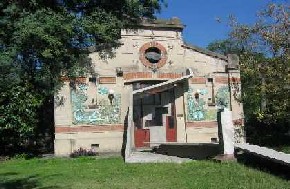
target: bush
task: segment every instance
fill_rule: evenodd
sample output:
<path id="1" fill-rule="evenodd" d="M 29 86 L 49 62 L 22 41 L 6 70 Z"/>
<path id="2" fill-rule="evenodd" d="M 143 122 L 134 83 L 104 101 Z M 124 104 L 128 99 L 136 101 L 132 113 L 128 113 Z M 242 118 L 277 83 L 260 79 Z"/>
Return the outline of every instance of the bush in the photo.
<path id="1" fill-rule="evenodd" d="M 74 158 L 82 156 L 97 156 L 95 155 L 99 154 L 92 149 L 88 149 L 80 148 L 78 150 L 74 150 L 70 155 L 70 157 Z"/>

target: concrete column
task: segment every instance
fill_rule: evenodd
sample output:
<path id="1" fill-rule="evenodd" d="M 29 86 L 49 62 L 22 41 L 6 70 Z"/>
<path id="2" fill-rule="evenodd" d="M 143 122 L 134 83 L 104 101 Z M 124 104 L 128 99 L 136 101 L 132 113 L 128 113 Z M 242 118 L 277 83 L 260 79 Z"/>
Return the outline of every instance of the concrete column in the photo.
<path id="1" fill-rule="evenodd" d="M 181 142 L 182 143 L 186 142 L 186 135 L 184 115 L 185 114 L 184 109 L 184 104 L 183 93 L 184 93 L 183 89 L 183 85 L 179 85 L 176 87 L 175 94 L 175 98 L 176 96 L 175 103 L 176 111 L 177 129 L 177 142 Z"/>
<path id="2" fill-rule="evenodd" d="M 133 114 L 133 96 L 132 91 L 129 97 L 129 105 L 128 122 L 127 131 L 124 132 L 127 132 L 126 143 L 125 156 L 125 160 L 126 162 L 128 157 L 129 158 L 132 152 L 132 149 L 134 145 L 134 131 Z"/>
<path id="3" fill-rule="evenodd" d="M 230 109 L 225 108 L 224 110 L 220 112 L 220 122 L 219 120 L 220 125 L 219 129 L 221 129 L 220 134 L 220 143 L 222 146 L 224 156 L 225 155 L 233 155 L 234 153 L 234 128 L 232 120 L 232 112 L 228 110 Z"/>

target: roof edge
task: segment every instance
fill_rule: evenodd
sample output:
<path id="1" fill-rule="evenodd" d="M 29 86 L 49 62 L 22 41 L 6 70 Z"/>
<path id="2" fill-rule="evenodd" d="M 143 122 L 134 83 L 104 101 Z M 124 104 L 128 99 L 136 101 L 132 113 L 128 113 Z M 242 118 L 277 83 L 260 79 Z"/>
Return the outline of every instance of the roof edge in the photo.
<path id="1" fill-rule="evenodd" d="M 136 24 L 137 25 L 128 25 L 125 27 L 130 28 L 170 28 L 182 30 L 186 27 L 185 26 L 184 23 L 183 25 L 180 19 L 176 17 L 173 17 L 169 19 L 147 19 L 143 18 L 141 22 Z"/>
<path id="2" fill-rule="evenodd" d="M 182 47 L 194 50 L 195 51 L 200 52 L 200 53 L 208 55 L 212 57 L 221 59 L 227 61 L 228 61 L 228 57 L 224 55 L 217 53 L 211 51 L 200 47 L 189 44 L 185 44 L 181 45 Z"/>

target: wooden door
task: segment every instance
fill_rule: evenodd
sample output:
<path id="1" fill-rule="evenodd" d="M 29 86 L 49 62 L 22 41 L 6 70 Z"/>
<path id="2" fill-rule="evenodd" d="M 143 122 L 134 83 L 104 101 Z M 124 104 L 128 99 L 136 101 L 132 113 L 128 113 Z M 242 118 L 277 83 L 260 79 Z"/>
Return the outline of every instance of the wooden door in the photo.
<path id="1" fill-rule="evenodd" d="M 144 129 L 143 126 L 143 109 L 142 100 L 138 100 L 137 99 L 136 104 L 133 109 L 134 130 L 134 137 L 135 147 L 137 148 L 148 147 L 150 146 L 149 141 L 150 143 L 150 130 L 148 129 Z"/>
<path id="2" fill-rule="evenodd" d="M 171 101 L 170 99 L 171 105 L 171 116 L 166 116 L 166 141 L 169 142 L 177 142 L 177 128 L 176 117 L 176 113 L 175 98 L 174 89 L 173 89 L 169 91 L 171 96 Z"/>
<path id="3" fill-rule="evenodd" d="M 175 118 L 174 116 L 166 116 L 166 141 L 169 142 L 176 142 L 177 140 L 177 130 Z"/>
<path id="4" fill-rule="evenodd" d="M 141 129 L 135 128 L 135 146 L 136 148 L 149 147 L 150 145 L 150 130 L 148 129 Z"/>

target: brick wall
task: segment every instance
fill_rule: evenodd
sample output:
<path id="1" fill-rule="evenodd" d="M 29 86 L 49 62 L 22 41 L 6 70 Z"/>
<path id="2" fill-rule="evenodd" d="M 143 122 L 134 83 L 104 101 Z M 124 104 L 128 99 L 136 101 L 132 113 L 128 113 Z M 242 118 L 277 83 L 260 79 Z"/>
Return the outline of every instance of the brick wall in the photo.
<path id="1" fill-rule="evenodd" d="M 182 74 L 180 73 L 158 73 L 158 76 L 156 77 L 161 78 L 167 78 L 174 79 L 182 77 Z"/>
<path id="2" fill-rule="evenodd" d="M 153 78 L 153 74 L 150 72 L 135 72 L 131 73 L 131 72 L 129 73 L 124 73 L 123 77 L 124 79 L 124 80 L 141 79 Z M 157 78 L 164 79 L 174 79 L 182 77 L 182 74 L 180 73 L 176 73 L 173 72 L 169 73 L 159 73 L 157 74 Z"/>
<path id="3" fill-rule="evenodd" d="M 224 84 L 228 84 L 228 77 L 215 77 L 215 82 L 218 83 Z M 240 83 L 240 81 L 241 83 L 240 78 L 232 77 L 230 79 L 231 82 L 236 83 Z"/>
<path id="4" fill-rule="evenodd" d="M 100 77 L 99 79 L 99 83 L 102 84 L 115 84 L 116 82 L 116 77 Z"/>
<path id="5" fill-rule="evenodd" d="M 152 78 L 153 76 L 151 72 L 134 72 L 132 73 L 124 73 L 123 76 L 124 80 L 128 80 L 142 78 Z"/>
<path id="6" fill-rule="evenodd" d="M 206 78 L 204 77 L 194 77 L 190 79 L 191 84 L 205 84 L 206 82 Z"/>
<path id="7" fill-rule="evenodd" d="M 124 131 L 124 126 L 122 125 L 98 125 L 94 126 L 60 126 L 56 126 L 55 129 L 55 133 L 62 133 L 79 132 L 96 132 L 113 131 Z"/>
<path id="8" fill-rule="evenodd" d="M 200 121 L 198 122 L 186 122 L 186 127 L 189 128 L 196 127 L 207 128 L 211 128 L 218 127 L 218 125 L 217 121 L 207 121 L 209 122 L 204 121 Z"/>

